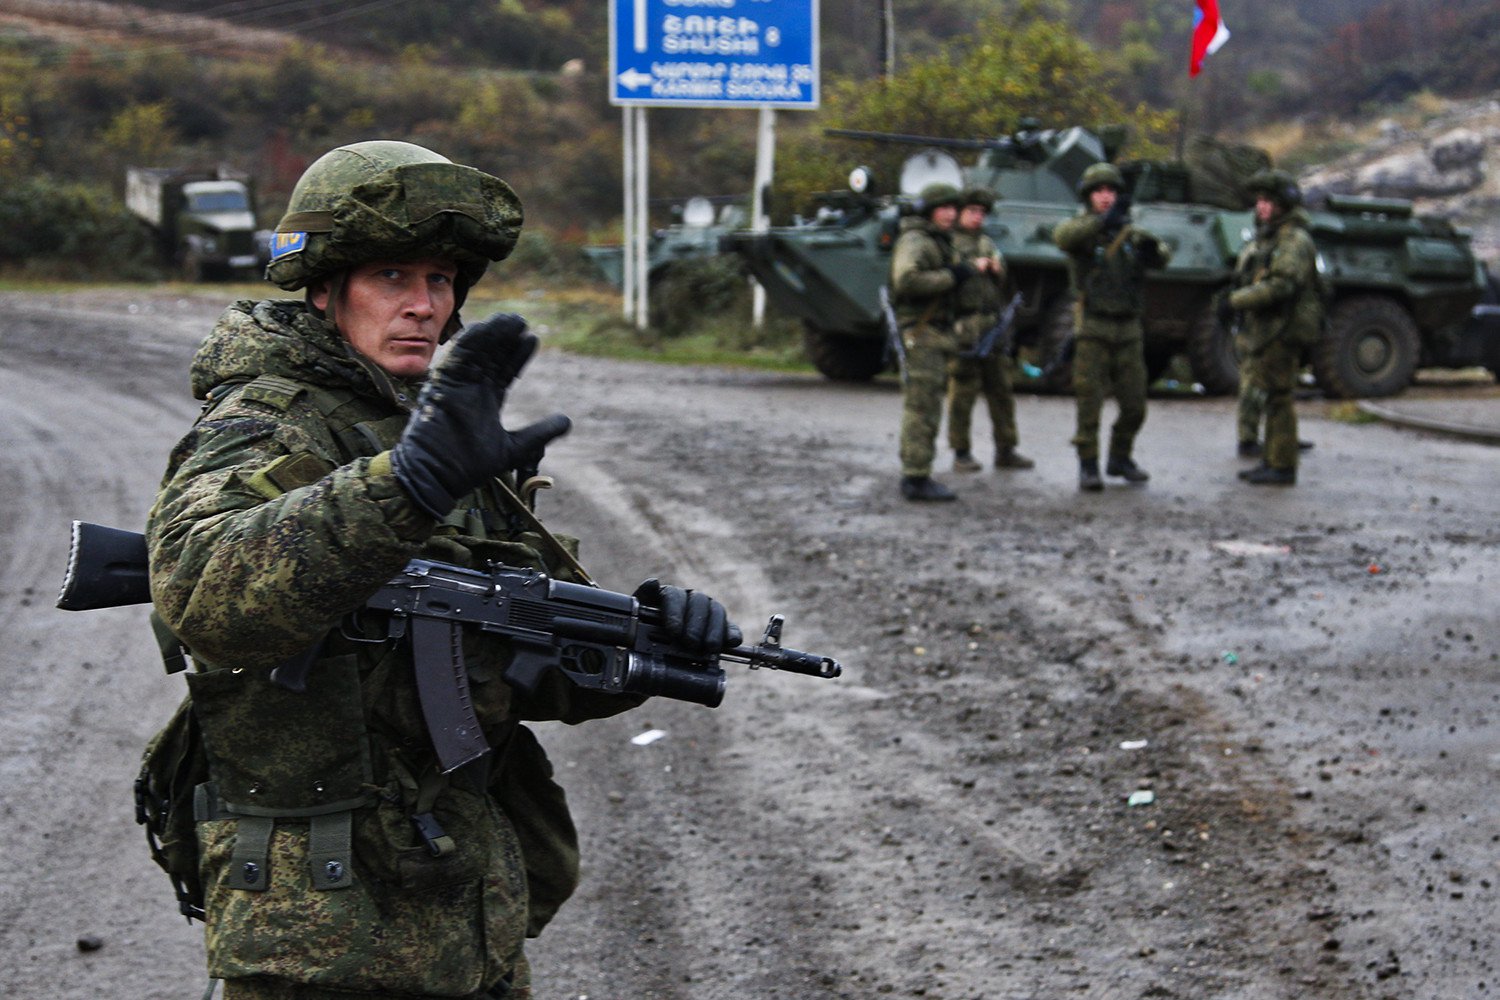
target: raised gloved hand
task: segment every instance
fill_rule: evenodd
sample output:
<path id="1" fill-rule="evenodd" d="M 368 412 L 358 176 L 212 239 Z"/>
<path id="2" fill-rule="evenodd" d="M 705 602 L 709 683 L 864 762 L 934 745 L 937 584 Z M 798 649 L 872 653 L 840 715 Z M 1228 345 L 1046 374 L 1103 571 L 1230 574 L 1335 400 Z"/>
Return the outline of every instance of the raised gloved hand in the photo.
<path id="1" fill-rule="evenodd" d="M 685 650 L 694 655 L 714 654 L 739 646 L 742 641 L 742 630 L 729 620 L 722 604 L 702 593 L 662 584 L 653 577 L 640 584 L 633 596 L 644 605 L 658 608 L 662 615 L 662 631 Z"/>
<path id="2" fill-rule="evenodd" d="M 537 340 L 521 317 L 510 314 L 498 314 L 460 331 L 443 360 L 433 369 L 400 440 L 391 451 L 392 471 L 418 506 L 435 518 L 447 517 L 460 498 L 493 477 L 516 468 L 533 466 L 548 442 L 568 432 L 572 422 L 559 413 L 511 432 L 501 426 L 500 413 L 508 388 L 535 351 Z"/>

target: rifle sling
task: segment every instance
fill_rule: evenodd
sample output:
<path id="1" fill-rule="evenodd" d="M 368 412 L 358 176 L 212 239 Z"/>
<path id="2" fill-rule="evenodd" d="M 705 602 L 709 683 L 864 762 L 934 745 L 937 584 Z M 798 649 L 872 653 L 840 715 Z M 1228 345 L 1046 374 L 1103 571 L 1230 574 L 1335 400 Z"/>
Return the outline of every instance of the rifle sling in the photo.
<path id="1" fill-rule="evenodd" d="M 558 560 L 577 576 L 577 581 L 590 586 L 598 586 L 584 568 L 555 535 L 539 520 L 531 509 L 510 486 L 503 478 L 496 477 L 493 481 L 500 497 L 532 532 L 536 534 Z"/>

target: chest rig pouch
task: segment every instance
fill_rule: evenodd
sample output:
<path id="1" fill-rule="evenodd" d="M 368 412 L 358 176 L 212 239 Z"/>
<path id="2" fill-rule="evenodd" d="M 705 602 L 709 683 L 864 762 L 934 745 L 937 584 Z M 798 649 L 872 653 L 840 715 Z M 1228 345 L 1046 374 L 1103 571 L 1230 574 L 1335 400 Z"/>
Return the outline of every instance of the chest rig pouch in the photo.
<path id="1" fill-rule="evenodd" d="M 1083 306 L 1086 313 L 1111 318 L 1126 318 L 1140 315 L 1143 306 L 1138 251 L 1129 236 L 1129 227 L 1125 227 L 1109 242 L 1100 241 L 1095 246 L 1080 283 Z"/>

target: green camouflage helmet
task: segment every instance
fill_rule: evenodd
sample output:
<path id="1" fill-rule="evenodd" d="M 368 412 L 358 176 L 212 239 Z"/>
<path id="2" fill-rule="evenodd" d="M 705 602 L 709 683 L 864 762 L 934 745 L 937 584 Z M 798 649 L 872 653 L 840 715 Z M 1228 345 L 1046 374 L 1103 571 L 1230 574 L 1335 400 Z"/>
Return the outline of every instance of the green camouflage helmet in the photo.
<path id="1" fill-rule="evenodd" d="M 994 204 L 998 199 L 998 195 L 994 190 L 983 187 L 975 187 L 967 190 L 963 193 L 960 207 L 977 206 L 988 212 L 992 210 Z"/>
<path id="2" fill-rule="evenodd" d="M 922 187 L 918 197 L 920 214 L 929 217 L 934 209 L 944 205 L 959 206 L 962 200 L 962 195 L 958 188 L 950 184 L 941 182 L 935 182 Z"/>
<path id="3" fill-rule="evenodd" d="M 1303 196 L 1299 184 L 1289 172 L 1279 169 L 1262 169 L 1253 174 L 1245 184 L 1245 189 L 1252 197 L 1258 194 L 1264 194 L 1279 205 L 1282 211 L 1287 211 L 1302 204 Z"/>
<path id="4" fill-rule="evenodd" d="M 1111 186 L 1117 191 L 1124 191 L 1124 180 L 1119 170 L 1112 163 L 1094 163 L 1086 169 L 1082 175 L 1078 188 L 1079 199 L 1086 202 L 1093 190 L 1105 186 Z"/>
<path id="5" fill-rule="evenodd" d="M 375 140 L 343 146 L 326 153 L 307 168 L 293 190 L 287 210 L 277 227 L 265 276 L 289 292 L 366 262 L 434 257 L 452 259 L 459 267 L 459 300 L 491 263 L 507 257 L 515 246 L 523 220 L 521 204 L 514 191 L 504 181 L 476 169 L 457 164 L 421 146 L 401 141 Z"/>

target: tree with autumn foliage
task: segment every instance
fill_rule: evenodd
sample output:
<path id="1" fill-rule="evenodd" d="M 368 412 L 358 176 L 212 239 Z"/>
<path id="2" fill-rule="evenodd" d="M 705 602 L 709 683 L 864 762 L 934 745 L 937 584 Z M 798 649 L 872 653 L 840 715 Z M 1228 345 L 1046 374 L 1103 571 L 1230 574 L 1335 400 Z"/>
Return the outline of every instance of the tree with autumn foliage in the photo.
<path id="1" fill-rule="evenodd" d="M 1176 114 L 1142 105 L 1127 108 L 1119 98 L 1119 72 L 1070 25 L 1067 5 L 1059 0 L 1018 0 L 1003 13 L 987 18 L 973 34 L 955 41 L 935 55 L 910 62 L 891 78 L 877 82 L 841 80 L 826 88 L 823 110 L 811 120 L 794 120 L 781 136 L 775 203 L 787 214 L 806 205 L 812 193 L 838 188 L 855 160 L 874 166 L 878 176 L 894 177 L 911 147 L 857 145 L 825 137 L 823 128 L 842 128 L 957 138 L 993 138 L 1011 133 L 1023 116 L 1039 119 L 1044 128 L 1124 124 L 1132 137 L 1129 154 L 1136 157 L 1164 155 L 1173 139 Z"/>

